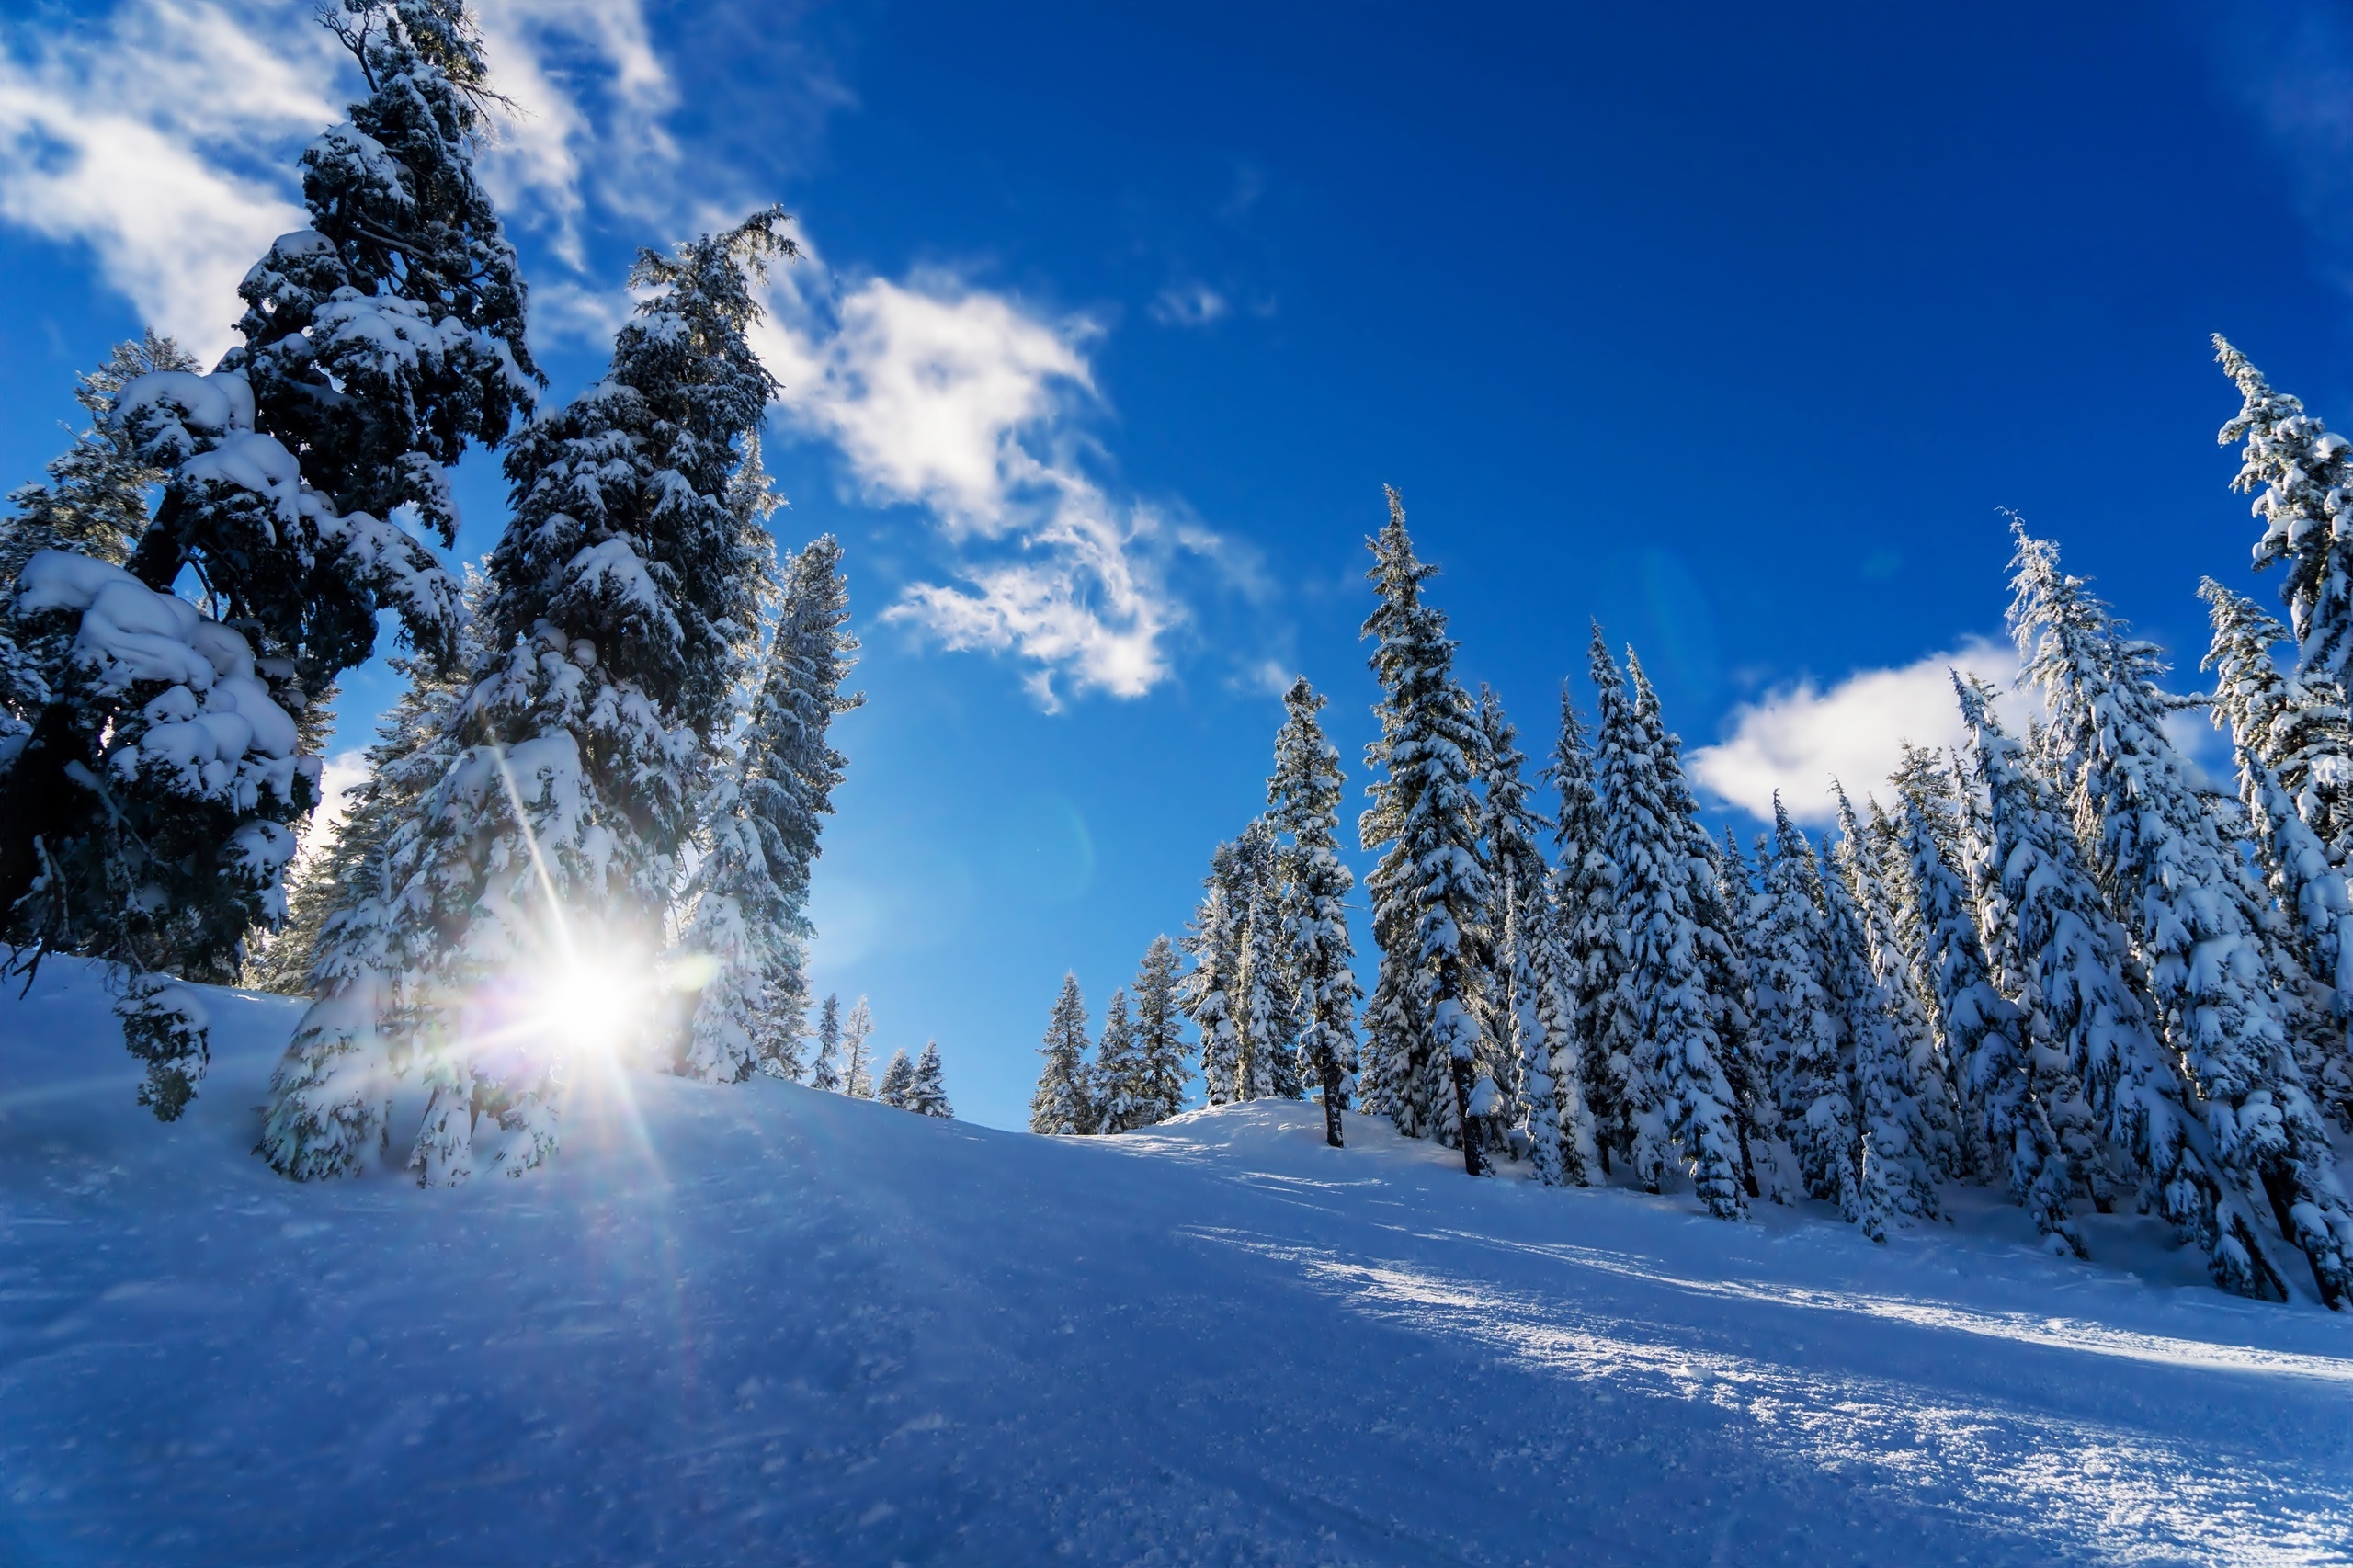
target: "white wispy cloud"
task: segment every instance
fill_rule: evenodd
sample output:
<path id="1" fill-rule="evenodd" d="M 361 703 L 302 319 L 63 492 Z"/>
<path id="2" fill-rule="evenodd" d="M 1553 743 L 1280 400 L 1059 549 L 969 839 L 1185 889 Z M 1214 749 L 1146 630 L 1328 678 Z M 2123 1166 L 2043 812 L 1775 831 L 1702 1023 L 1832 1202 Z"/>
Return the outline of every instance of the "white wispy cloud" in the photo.
<path id="1" fill-rule="evenodd" d="M 1822 825 L 1836 819 L 1831 783 L 1836 778 L 1857 799 L 1878 790 L 1901 760 L 1902 745 L 1951 747 L 1964 735 L 1950 680 L 1953 670 L 1976 675 L 1995 686 L 2006 722 L 2017 727 L 2036 709 L 2031 699 L 2010 691 L 2019 661 L 2008 642 L 1972 636 L 1950 651 L 1933 653 L 1903 666 L 1859 671 L 1825 689 L 1808 680 L 1780 688 L 1733 710 L 1727 739 L 1690 753 L 1691 773 L 1711 792 L 1758 817 L 1769 819 L 1776 790 L 1793 819 Z"/>
<path id="2" fill-rule="evenodd" d="M 305 226 L 296 155 L 312 138 L 342 117 L 361 85 L 347 52 L 316 19 L 311 0 L 128 0 L 64 28 L 11 28 L 0 51 L 0 219 L 54 240 L 88 245 L 105 279 L 151 324 L 209 359 L 229 346 L 240 311 L 235 286 L 277 235 Z M 592 204 L 634 213 L 679 210 L 676 151 L 663 125 L 677 90 L 654 46 L 640 0 L 486 0 L 478 9 L 498 89 L 516 105 L 494 125 L 478 164 L 509 222 L 547 233 L 559 259 L 580 269 L 580 221 Z M 555 333 L 601 332 L 627 305 L 620 291 L 562 279 L 541 289 L 537 316 Z"/>
<path id="3" fill-rule="evenodd" d="M 1231 312 L 1231 304 L 1224 295 L 1204 284 L 1196 282 L 1165 286 L 1148 307 L 1153 319 L 1165 324 L 1186 327 L 1200 327 L 1210 325 Z"/>
<path id="4" fill-rule="evenodd" d="M 680 97 L 675 80 L 655 48 L 641 0 L 482 0 L 476 11 L 497 90 L 515 105 L 478 162 L 485 183 L 510 220 L 546 232 L 557 255 L 576 269 L 585 266 L 580 225 L 590 205 L 636 216 L 670 216 L 679 205 L 678 149 L 665 122 Z"/>
<path id="5" fill-rule="evenodd" d="M 147 322 L 209 359 L 228 346 L 240 307 L 236 284 L 277 235 L 305 225 L 291 153 L 339 115 L 344 55 L 300 4 L 225 6 L 184 0 L 132 0 L 101 17 L 54 32 L 15 25 L 0 59 L 0 218 L 53 240 L 87 244 L 108 283 L 131 301 Z"/>
<path id="6" fill-rule="evenodd" d="M 951 583 L 915 583 L 886 613 L 954 649 L 1009 653 L 1034 665 L 1025 684 L 1044 706 L 1059 705 L 1058 681 L 1073 690 L 1139 697 L 1168 676 L 1167 635 L 1188 618 L 1183 600 L 1167 585 L 1166 564 L 1176 551 L 1216 557 L 1223 541 L 1197 523 L 1172 524 L 1152 506 L 1113 495 L 1082 463 L 1081 422 L 1097 400 L 1086 349 L 1100 330 L 1084 316 L 1052 321 L 947 273 L 927 272 L 903 284 L 870 278 L 825 301 L 780 289 L 762 347 L 786 388 L 782 408 L 794 426 L 835 443 L 868 500 L 925 506 L 954 554 Z"/>

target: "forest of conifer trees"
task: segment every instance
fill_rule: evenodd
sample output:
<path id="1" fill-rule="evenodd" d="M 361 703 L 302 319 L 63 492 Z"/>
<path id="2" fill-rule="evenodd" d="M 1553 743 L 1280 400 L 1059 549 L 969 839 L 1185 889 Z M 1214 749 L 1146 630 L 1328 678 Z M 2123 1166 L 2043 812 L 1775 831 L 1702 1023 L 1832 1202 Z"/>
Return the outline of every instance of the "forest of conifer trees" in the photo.
<path id="1" fill-rule="evenodd" d="M 1708 1214 L 1738 1221 L 1757 1202 L 1823 1201 L 1871 1238 L 1936 1219 L 1951 1183 L 1995 1188 L 2026 1210 L 2053 1253 L 2086 1256 L 2077 1212 L 2129 1207 L 2162 1217 L 2227 1291 L 2279 1301 L 2293 1267 L 2336 1309 L 2353 1294 L 2353 1212 L 2337 1171 L 2331 1130 L 2353 1134 L 2352 724 L 2353 451 L 2219 336 L 2215 351 L 2244 402 L 2219 438 L 2244 447 L 2236 489 L 2255 494 L 2256 569 L 2279 568 L 2287 625 L 2210 577 L 2211 691 L 2167 690 L 2165 662 L 2016 517 L 2007 618 L 2034 716 L 2013 735 L 1974 676 L 1951 680 L 1967 739 L 1949 753 L 1909 745 L 1886 781 L 1833 781 L 1838 834 L 1817 845 L 1782 807 L 1747 851 L 1729 828 L 1713 837 L 1641 660 L 1592 630 L 1590 728 L 1563 684 L 1549 821 L 1532 808 L 1525 756 L 1495 693 L 1466 690 L 1396 492 L 1370 548 L 1376 608 L 1363 625 L 1381 693 L 1358 840 L 1379 861 L 1366 885 L 1378 965 L 1359 1016 L 1346 903 L 1352 879 L 1335 853 L 1341 774 L 1303 679 L 1289 692 L 1265 813 L 1215 850 L 1189 934 L 1180 1006 L 1196 1028 L 1205 1103 L 1313 1095 L 1336 1148 L 1350 1108 L 1457 1150 L 1473 1176 L 1510 1160 L 1543 1185 L 1618 1183 L 1690 1195 Z M 1056 1004 L 1031 1127 L 1041 1133 L 1116 1131 L 1093 1108 L 1126 1082 L 1123 1011 L 1091 1065 L 1075 978 Z M 2236 790 L 2211 785 L 2166 727 L 2181 712 L 2198 712 L 2229 737 Z"/>

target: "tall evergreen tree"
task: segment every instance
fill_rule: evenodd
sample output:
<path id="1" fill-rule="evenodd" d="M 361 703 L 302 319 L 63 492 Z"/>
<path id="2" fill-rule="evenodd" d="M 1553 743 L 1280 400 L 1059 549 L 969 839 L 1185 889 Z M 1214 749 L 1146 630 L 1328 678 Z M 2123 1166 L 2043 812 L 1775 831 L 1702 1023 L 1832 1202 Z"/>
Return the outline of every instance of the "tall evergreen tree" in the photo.
<path id="1" fill-rule="evenodd" d="M 805 913 L 822 827 L 847 762 L 828 740 L 833 719 L 863 704 L 863 696 L 842 691 L 858 642 L 847 630 L 847 597 L 837 542 L 828 534 L 813 542 L 786 563 L 779 611 L 744 735 L 732 737 L 703 792 L 701 832 L 706 840 L 683 944 L 718 960 L 718 975 L 701 991 L 690 1020 L 682 1067 L 692 1075 L 733 1082 L 758 1065 L 776 1076 L 799 1077 L 799 1022 L 807 1008 L 806 943 L 814 933 Z M 749 530 L 774 505 L 738 506 L 752 514 L 737 553 L 765 564 Z M 756 464 L 756 443 L 747 437 L 745 468 Z"/>
<path id="2" fill-rule="evenodd" d="M 1099 1133 L 1119 1132 L 1136 1126 L 1139 1078 L 1135 1032 L 1125 988 L 1116 988 L 1106 1008 L 1103 1028 L 1096 1045 L 1094 1060 L 1087 1074 L 1087 1098 L 1095 1113 L 1096 1131 Z"/>
<path id="3" fill-rule="evenodd" d="M 1973 1089 L 1967 1064 L 1990 1031 L 2003 1031 L 2006 1050 L 2016 1051 L 2019 1022 L 1994 986 L 1977 931 L 1972 900 L 1963 869 L 1953 800 L 1958 784 L 1938 753 L 1906 745 L 1904 763 L 1893 777 L 1897 802 L 1887 855 L 1888 881 L 1900 944 L 1946 1083 L 1953 1118 L 1953 1146 L 1948 1174 L 1971 1179 L 1990 1176 L 1988 1134 L 1982 1095 Z"/>
<path id="4" fill-rule="evenodd" d="M 2212 338 L 2219 361 L 2243 394 L 2243 408 L 2218 434 L 2219 444 L 2244 443 L 2244 462 L 2232 488 L 2257 494 L 2251 509 L 2265 529 L 2253 553 L 2256 570 L 2282 565 L 2281 600 L 2288 609 L 2297 645 L 2296 679 L 2307 688 L 2325 687 L 2341 697 L 2347 685 L 2347 664 L 2353 664 L 2353 540 L 2340 535 L 2339 519 L 2348 509 L 2347 491 L 2353 481 L 2353 448 L 2304 410 L 2300 399 L 2274 391 L 2261 372 L 2219 334 Z"/>
<path id="5" fill-rule="evenodd" d="M 2177 1069 L 2157 1040 L 2127 969 L 2128 938 L 2110 915 L 2075 841 L 2018 742 L 2002 732 L 1981 691 L 1956 681 L 1965 723 L 1972 732 L 1972 784 L 1984 799 L 1989 869 L 2002 899 L 1985 921 L 2018 965 L 2016 996 L 2082 1086 L 2103 1131 L 2132 1160 L 2155 1207 L 2200 1247 L 2217 1283 L 2237 1293 L 2280 1299 L 2284 1293 L 2241 1197 L 2204 1151 L 2212 1146 L 2196 1122 Z M 2046 1207 L 2062 1181 L 2046 1168 L 2034 1181 Z"/>
<path id="6" fill-rule="evenodd" d="M 1156 937 L 1142 960 L 1136 981 L 1133 1033 L 1134 1080 L 1129 1091 L 1130 1112 L 1126 1129 L 1154 1125 L 1178 1114 L 1183 1108 L 1186 1077 L 1185 1049 L 1181 1035 L 1176 946 L 1165 935 Z"/>
<path id="7" fill-rule="evenodd" d="M 1087 1101 L 1085 1057 L 1089 1044 L 1087 1020 L 1075 974 L 1067 974 L 1050 1019 L 1040 1055 L 1044 1060 L 1030 1108 L 1029 1131 L 1045 1136 L 1089 1133 L 1095 1126 L 1094 1108 Z"/>
<path id="8" fill-rule="evenodd" d="M 2010 622 L 2026 668 L 2080 765 L 2071 779 L 2078 830 L 2144 966 L 2159 1038 L 2188 1071 L 2221 1167 L 2268 1199 L 2282 1234 L 2306 1254 L 2324 1299 L 2336 1306 L 2353 1290 L 2353 1210 L 2337 1187 L 2332 1145 L 2291 1050 L 2279 977 L 2272 966 L 2271 910 L 2234 848 L 2228 845 L 2162 724 L 2176 705 L 2157 688 L 2158 650 L 2134 638 L 2079 579 L 2062 573 L 2055 546 L 2018 528 Z"/>
<path id="9" fill-rule="evenodd" d="M 954 1113 L 945 1094 L 942 1066 L 936 1040 L 928 1040 L 915 1065 L 904 1098 L 904 1108 L 916 1114 L 945 1119 L 952 1119 Z"/>
<path id="10" fill-rule="evenodd" d="M 2070 1215 L 2072 1199 L 2087 1193 L 2102 1213 L 2111 1207 L 2107 1165 L 2093 1108 L 2052 1016 L 2038 1005 L 2032 956 L 2020 948 L 2022 924 L 2017 893 L 2037 891 L 2032 883 L 2006 880 L 1992 808 L 1992 782 L 2017 774 L 2012 821 L 2040 826 L 2029 810 L 2049 788 L 2021 745 L 2001 734 L 1992 716 L 1992 687 L 1955 674 L 1964 721 L 1982 713 L 1988 722 L 1972 728 L 1958 764 L 1954 798 L 1961 858 L 1989 978 L 2017 1028 L 1991 1028 L 1981 1038 L 1966 1062 L 1969 1085 L 1984 1102 L 1993 1159 L 2016 1200 L 2033 1216 L 2050 1251 L 2086 1256 L 2085 1243 Z M 2005 755 L 1989 759 L 1982 749 L 1990 739 Z"/>
<path id="11" fill-rule="evenodd" d="M 1242 1054 L 1238 1020 L 1243 945 L 1247 915 L 1247 904 L 1238 905 L 1233 890 L 1244 880 L 1237 869 L 1239 854 L 1236 845 L 1222 842 L 1212 854 L 1211 873 L 1204 881 L 1204 896 L 1188 933 L 1187 949 L 1194 963 L 1180 990 L 1182 1009 L 1201 1034 L 1200 1064 L 1207 1104 L 1214 1108 L 1245 1096 L 1241 1078 Z"/>
<path id="12" fill-rule="evenodd" d="M 400 917 L 409 892 L 392 870 L 414 850 L 419 803 L 457 756 L 453 714 L 464 688 L 423 660 L 404 661 L 411 681 L 383 722 L 367 756 L 368 777 L 348 803 L 344 823 L 296 893 L 302 898 L 271 957 L 300 971 L 300 991 L 313 999 L 273 1076 L 260 1153 L 280 1174 L 302 1180 L 357 1175 L 375 1157 L 386 1140 L 393 1078 L 411 1063 L 395 1022 L 409 1006 L 404 983 L 426 964 L 426 930 Z"/>
<path id="13" fill-rule="evenodd" d="M 1271 829 L 1263 818 L 1252 823 L 1237 844 L 1239 884 L 1229 890 L 1229 897 L 1244 913 L 1239 950 L 1235 1017 L 1239 1044 L 1238 1098 L 1298 1097 L 1297 1032 L 1293 1024 L 1292 979 L 1288 966 L 1277 845 Z"/>
<path id="14" fill-rule="evenodd" d="M 867 1045 L 874 1028 L 868 999 L 861 994 L 850 1010 L 843 1024 L 843 1094 L 854 1097 L 873 1097 L 875 1093 Z"/>
<path id="15" fill-rule="evenodd" d="M 811 1086 L 821 1091 L 839 1093 L 844 1085 L 839 1057 L 841 1042 L 841 1011 L 837 994 L 828 994 L 822 1003 L 814 1036 L 815 1052 L 812 1065 Z"/>
<path id="16" fill-rule="evenodd" d="M 1662 1191 L 1671 1175 L 1688 1167 L 1701 1202 L 1719 1218 L 1745 1214 L 1742 1121 L 1735 1096 L 1724 1070 L 1722 998 L 1711 989 L 1728 966 L 1715 891 L 1712 846 L 1690 815 L 1693 801 L 1682 778 L 1677 747 L 1663 727 L 1654 694 L 1630 650 L 1624 677 L 1604 661 L 1596 770 L 1608 820 L 1609 858 L 1620 873 L 1614 907 L 1627 949 L 1617 1028 L 1622 1031 L 1612 1055 L 1624 1054 L 1625 1119 L 1617 1132 L 1634 1176 L 1650 1191 Z"/>
<path id="17" fill-rule="evenodd" d="M 758 313 L 753 286 L 770 257 L 792 253 L 772 209 L 727 232 L 684 244 L 674 258 L 643 253 L 631 277 L 647 296 L 618 336 L 608 375 L 561 412 L 538 421 L 507 457 L 516 516 L 489 562 L 484 660 L 452 717 L 462 750 L 422 802 L 417 842 L 395 872 L 404 891 L 402 919 L 422 927 L 434 958 L 414 988 L 420 1004 L 399 1025 L 419 1053 L 431 1099 L 410 1165 L 427 1186 L 464 1181 L 472 1172 L 473 1126 L 485 1115 L 507 1136 L 494 1163 L 512 1174 L 540 1164 L 554 1148 L 566 1050 L 527 1017 L 484 1036 L 481 1011 L 535 970 L 555 986 L 591 966 L 643 969 L 668 909 L 675 869 L 693 823 L 692 770 L 729 715 L 742 636 L 757 610 L 758 562 L 733 490 L 774 385 L 745 335 Z"/>
<path id="18" fill-rule="evenodd" d="M 1546 774 L 1560 800 L 1552 886 L 1553 926 L 1562 961 L 1558 981 L 1573 1006 L 1578 1075 L 1593 1145 L 1593 1180 L 1608 1175 L 1613 1140 L 1609 1130 L 1624 1125 L 1624 1072 L 1631 1061 L 1615 1053 L 1613 1042 L 1631 1038 L 1631 1023 L 1621 1019 L 1625 949 L 1613 913 L 1618 873 L 1608 850 L 1608 824 L 1594 778 L 1594 766 L 1586 733 L 1564 684 L 1561 702 L 1561 731 Z M 1591 659 L 1597 685 L 1604 672 L 1614 681 L 1614 669 L 1597 625 L 1594 628 Z"/>
<path id="19" fill-rule="evenodd" d="M 1388 524 L 1369 544 L 1376 562 L 1369 574 L 1381 601 L 1363 630 L 1377 643 L 1370 665 L 1381 685 L 1381 737 L 1368 753 L 1372 804 L 1359 819 L 1360 842 L 1381 858 L 1368 881 L 1383 974 L 1377 990 L 1403 998 L 1406 1033 L 1386 1034 L 1376 1024 L 1376 1043 L 1403 1054 L 1384 1068 L 1392 1096 L 1389 1110 L 1402 1132 L 1458 1140 L 1470 1175 L 1484 1175 L 1488 1166 L 1472 1102 L 1484 1039 L 1478 1017 L 1478 978 L 1484 970 L 1491 892 L 1477 835 L 1473 773 L 1482 743 L 1469 698 L 1452 676 L 1455 643 L 1446 636 L 1445 616 L 1423 599 L 1422 585 L 1438 569 L 1415 559 L 1401 498 L 1391 489 Z"/>
<path id="20" fill-rule="evenodd" d="M 1549 901 L 1550 872 L 1537 841 L 1541 820 L 1529 806 L 1517 733 L 1495 693 L 1482 686 L 1476 711 L 1481 729 L 1482 825 L 1501 913 L 1487 984 L 1492 1037 L 1504 1060 L 1497 1064 L 1496 1080 L 1511 1086 L 1507 1111 L 1515 1145 L 1528 1150 L 1540 1183 L 1551 1186 L 1579 1177 L 1570 1167 L 1579 1153 L 1562 1123 L 1564 1096 L 1583 1107 L 1579 1086 L 1558 1082 L 1555 1062 L 1559 1045 L 1551 1031 L 1564 1022 L 1558 1001 L 1546 1005 L 1558 987 L 1553 973 L 1557 957 Z"/>
<path id="21" fill-rule="evenodd" d="M 1810 1196 L 1845 1205 L 1852 1199 L 1852 1113 L 1839 1065 L 1837 1017 L 1827 982 L 1828 958 L 1820 867 L 1812 846 L 1775 795 L 1773 854 L 1765 862 L 1751 953 L 1756 1003 L 1758 1057 L 1779 1111 L 1779 1119 Z"/>
<path id="22" fill-rule="evenodd" d="M 2213 639 L 2200 668 L 2215 673 L 2212 719 L 2275 774 L 2302 820 L 2327 850 L 2332 864 L 2342 867 L 2353 844 L 2353 731 L 2339 687 L 2326 681 L 2314 687 L 2276 666 L 2272 651 L 2287 638 L 2285 629 L 2249 600 L 2209 578 L 2201 581 L 2200 595 L 2209 603 Z"/>
<path id="23" fill-rule="evenodd" d="M 1910 1219 L 1938 1216 L 1937 1180 L 1951 1160 L 1951 1131 L 1943 1074 L 1925 1013 L 1919 1004 L 1882 877 L 1883 850 L 1878 835 L 1862 825 L 1842 787 L 1835 786 L 1841 830 L 1837 858 L 1860 940 L 1858 949 L 1870 989 L 1876 993 L 1877 1028 L 1855 1038 L 1857 1103 L 1870 1158 L 1879 1164 L 1892 1212 Z M 1853 977 L 1859 987 L 1867 978 L 1859 973 Z"/>
<path id="24" fill-rule="evenodd" d="M 1358 1062 L 1355 1017 L 1361 992 L 1352 971 L 1353 946 L 1347 921 L 1346 901 L 1355 878 L 1339 858 L 1336 834 L 1342 778 L 1337 752 L 1325 738 L 1317 716 L 1328 702 L 1302 677 L 1285 693 L 1286 722 L 1277 737 L 1274 772 L 1267 781 L 1268 821 L 1287 841 L 1280 850 L 1284 887 L 1283 921 L 1298 1001 L 1302 1074 L 1315 1085 L 1323 1101 L 1328 1146 L 1344 1146 L 1343 1114 L 1354 1091 Z"/>
<path id="25" fill-rule="evenodd" d="M 2353 1131 L 2353 1054 L 2348 1053 L 2347 1023 L 2353 1020 L 2353 896 L 2344 867 L 2346 840 L 2353 835 L 2353 757 L 2347 757 L 2347 728 L 2342 706 L 2319 700 L 2273 665 L 2269 651 L 2286 635 L 2277 622 L 2209 578 L 2200 590 L 2212 608 L 2213 645 L 2203 665 L 2217 675 L 2213 721 L 2231 734 L 2256 858 L 2289 929 L 2279 934 L 2295 1003 L 2287 1016 L 2300 1066 L 2331 1114 Z"/>
<path id="26" fill-rule="evenodd" d="M 1824 979 L 1837 1028 L 1838 1054 L 1835 1087 L 1815 1101 L 1813 1115 L 1835 1122 L 1822 1141 L 1846 1149 L 1844 1166 L 1836 1173 L 1838 1199 L 1843 1217 L 1874 1241 L 1884 1242 L 1886 1224 L 1910 1195 L 1909 1170 L 1890 1161 L 1890 1153 L 1904 1152 L 1888 1083 L 1890 1062 L 1899 1052 L 1870 953 L 1864 925 L 1841 868 L 1825 867 L 1821 881 L 1824 917 Z"/>

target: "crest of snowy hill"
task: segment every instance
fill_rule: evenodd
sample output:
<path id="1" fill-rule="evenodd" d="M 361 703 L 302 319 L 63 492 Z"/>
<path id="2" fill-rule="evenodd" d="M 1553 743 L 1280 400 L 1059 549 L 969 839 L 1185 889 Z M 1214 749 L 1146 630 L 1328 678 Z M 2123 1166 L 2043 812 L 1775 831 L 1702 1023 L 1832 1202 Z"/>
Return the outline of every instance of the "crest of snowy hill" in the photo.
<path id="1" fill-rule="evenodd" d="M 2352 1326 L 2310 1303 L 2264 1307 L 2222 1296 L 2154 1221 L 2090 1216 L 2096 1267 L 2051 1259 L 2018 1210 L 1991 1202 L 1874 1245 L 1821 1209 L 1769 1209 L 1729 1226 L 1683 1199 L 1466 1178 L 1451 1153 L 1350 1116 L 1346 1150 L 1325 1148 L 1318 1107 L 1262 1099 L 1112 1137 L 1044 1138 L 994 1131 L 764 1079 L 727 1087 L 618 1069 L 578 1073 L 561 1158 L 526 1180 L 421 1191 L 396 1176 L 295 1185 L 250 1155 L 293 1003 L 211 990 L 214 1065 L 208 1091 L 170 1126 L 139 1109 L 100 969 L 52 959 L 27 997 L 0 1002 L 0 1562 L 112 1563 L 1191 1562 L 1275 1563 L 2317 1562 L 2353 1554 Z"/>

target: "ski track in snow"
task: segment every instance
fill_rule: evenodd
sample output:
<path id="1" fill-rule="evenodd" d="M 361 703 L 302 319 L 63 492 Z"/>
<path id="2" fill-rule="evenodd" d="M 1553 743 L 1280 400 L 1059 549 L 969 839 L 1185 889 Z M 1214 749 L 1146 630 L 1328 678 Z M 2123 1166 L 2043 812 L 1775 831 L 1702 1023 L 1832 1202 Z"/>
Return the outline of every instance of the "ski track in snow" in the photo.
<path id="1" fill-rule="evenodd" d="M 2310 1304 L 2264 1308 L 2222 1297 L 2145 1221 L 2092 1219 L 2093 1266 L 2047 1258 L 2015 1210 L 1957 1194 L 1962 1223 L 1901 1233 L 1880 1249 L 1812 1207 L 1726 1226 L 1677 1199 L 1467 1180 L 1451 1155 L 1352 1117 L 1348 1151 L 1324 1150 L 1313 1106 L 1235 1107 L 1112 1140 L 1044 1140 L 935 1121 L 774 1083 L 715 1088 L 633 1073 L 587 1076 L 568 1113 L 566 1153 L 540 1176 L 426 1194 L 393 1176 L 309 1187 L 281 1182 L 249 1155 L 269 1069 L 294 1014 L 278 1000 L 215 996 L 215 1069 L 182 1123 L 152 1123 L 90 971 L 53 961 L 27 1001 L 0 1001 L 0 1563 L 809 1562 L 1424 1563 L 2313 1563 L 2353 1561 L 2353 1324 Z"/>

